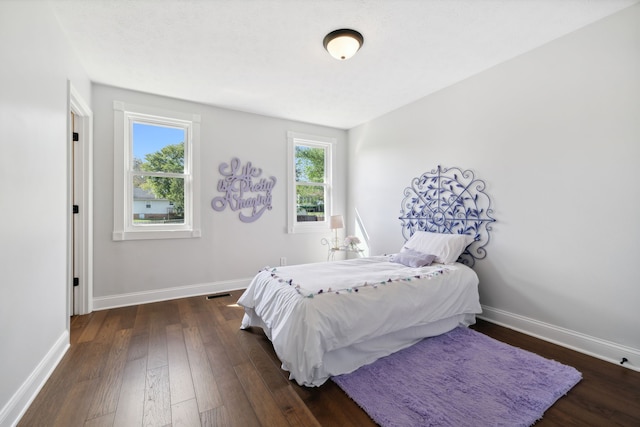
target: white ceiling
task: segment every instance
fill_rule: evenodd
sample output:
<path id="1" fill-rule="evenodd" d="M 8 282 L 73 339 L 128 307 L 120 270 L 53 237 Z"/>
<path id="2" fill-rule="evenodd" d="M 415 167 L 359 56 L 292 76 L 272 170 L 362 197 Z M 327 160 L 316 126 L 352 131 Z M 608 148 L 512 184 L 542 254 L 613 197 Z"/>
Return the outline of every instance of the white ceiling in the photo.
<path id="1" fill-rule="evenodd" d="M 639 0 L 235 0 L 50 0 L 53 9 L 90 78 L 94 82 L 254 113 L 347 129 L 379 116 L 539 46 L 633 4 Z M 364 35 L 364 45 L 357 55 L 348 61 L 336 61 L 323 49 L 322 42 L 326 33 L 339 28 L 354 28 Z"/>

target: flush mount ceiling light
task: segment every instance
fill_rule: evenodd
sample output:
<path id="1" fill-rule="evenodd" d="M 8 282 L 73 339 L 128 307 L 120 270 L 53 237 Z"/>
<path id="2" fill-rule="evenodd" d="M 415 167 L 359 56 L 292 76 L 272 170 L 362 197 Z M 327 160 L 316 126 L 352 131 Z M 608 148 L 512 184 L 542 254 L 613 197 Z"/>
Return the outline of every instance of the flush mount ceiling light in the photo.
<path id="1" fill-rule="evenodd" d="M 363 43 L 363 38 L 362 34 L 354 30 L 348 29 L 338 29 L 327 34 L 323 40 L 323 44 L 326 50 L 335 58 L 339 60 L 345 60 L 351 58 L 361 47 Z"/>

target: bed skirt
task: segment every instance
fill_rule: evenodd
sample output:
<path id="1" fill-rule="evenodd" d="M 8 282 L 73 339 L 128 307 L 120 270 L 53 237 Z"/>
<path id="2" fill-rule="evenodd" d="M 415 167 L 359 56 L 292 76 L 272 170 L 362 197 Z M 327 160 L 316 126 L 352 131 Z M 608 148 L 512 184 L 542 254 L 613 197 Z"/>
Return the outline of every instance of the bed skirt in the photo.
<path id="1" fill-rule="evenodd" d="M 461 314 L 438 320 L 428 324 L 415 326 L 374 338 L 345 347 L 336 349 L 325 353 L 321 365 L 314 367 L 313 380 L 309 383 L 297 381 L 300 385 L 311 386 L 320 386 L 332 376 L 350 373 L 362 366 L 372 363 L 376 360 L 408 347 L 427 337 L 439 335 L 454 329 L 459 326 L 468 326 L 475 323 L 475 313 Z M 242 322 L 241 329 L 246 329 L 250 327 L 260 327 L 271 341 L 271 330 L 251 308 L 245 308 L 245 314 Z M 292 372 L 284 362 L 281 366 L 285 371 Z M 291 373 L 289 379 L 296 380 Z M 278 355 L 281 360 L 284 359 Z"/>

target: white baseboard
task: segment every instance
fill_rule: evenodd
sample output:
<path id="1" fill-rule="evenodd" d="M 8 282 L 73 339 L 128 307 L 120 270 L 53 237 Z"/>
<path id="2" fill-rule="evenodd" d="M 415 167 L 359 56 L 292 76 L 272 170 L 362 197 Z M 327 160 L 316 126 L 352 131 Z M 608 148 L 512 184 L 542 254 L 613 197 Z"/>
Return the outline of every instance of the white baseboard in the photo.
<path id="1" fill-rule="evenodd" d="M 69 335 L 69 331 L 65 330 L 31 374 L 3 408 L 0 412 L 0 427 L 4 427 L 15 426 L 22 417 L 63 357 L 70 345 Z"/>
<path id="2" fill-rule="evenodd" d="M 103 297 L 94 297 L 93 302 L 93 310 L 100 310 L 127 306 L 155 302 L 188 297 L 212 294 L 247 288 L 252 278 L 228 281 L 223 281 L 169 288 L 139 292 L 107 296 Z"/>
<path id="3" fill-rule="evenodd" d="M 622 366 L 640 372 L 640 349 L 636 349 L 560 327 L 488 306 L 482 305 L 483 313 L 476 317 L 541 339 L 612 363 L 619 364 L 624 356 L 627 360 Z"/>

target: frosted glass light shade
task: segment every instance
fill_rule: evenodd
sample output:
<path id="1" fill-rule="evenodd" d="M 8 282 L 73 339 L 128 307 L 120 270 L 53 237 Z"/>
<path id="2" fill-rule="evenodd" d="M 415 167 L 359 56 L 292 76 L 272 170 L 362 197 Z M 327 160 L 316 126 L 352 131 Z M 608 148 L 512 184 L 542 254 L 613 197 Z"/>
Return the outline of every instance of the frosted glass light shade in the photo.
<path id="1" fill-rule="evenodd" d="M 363 43 L 363 37 L 358 31 L 347 29 L 341 29 L 333 31 L 325 36 L 323 43 L 326 50 L 335 58 L 339 60 L 345 60 L 350 58 L 359 50 Z"/>

